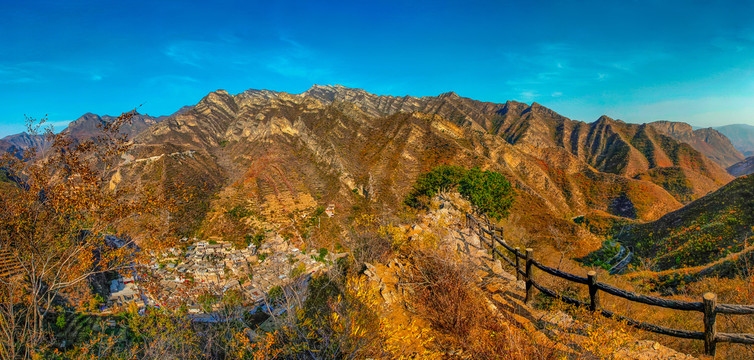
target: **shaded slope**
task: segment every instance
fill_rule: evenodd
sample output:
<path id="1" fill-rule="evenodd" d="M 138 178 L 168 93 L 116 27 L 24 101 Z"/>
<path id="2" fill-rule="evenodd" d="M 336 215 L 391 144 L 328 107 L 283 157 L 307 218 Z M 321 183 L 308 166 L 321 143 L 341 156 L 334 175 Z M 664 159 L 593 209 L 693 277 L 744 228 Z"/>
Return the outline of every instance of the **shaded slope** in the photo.
<path id="1" fill-rule="evenodd" d="M 729 167 L 727 170 L 731 175 L 735 176 L 739 176 L 748 175 L 754 173 L 754 156 L 750 156 L 744 160 Z"/>

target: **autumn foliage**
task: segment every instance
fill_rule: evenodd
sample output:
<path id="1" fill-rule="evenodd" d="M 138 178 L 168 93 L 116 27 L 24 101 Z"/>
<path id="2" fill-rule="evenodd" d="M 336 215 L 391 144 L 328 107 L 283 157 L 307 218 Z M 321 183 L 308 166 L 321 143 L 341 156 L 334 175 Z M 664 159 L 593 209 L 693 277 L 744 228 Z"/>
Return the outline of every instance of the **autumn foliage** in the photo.
<path id="1" fill-rule="evenodd" d="M 48 141 L 52 144 L 50 150 L 38 156 L 35 149 L 30 149 L 21 155 L 5 153 L 0 164 L 8 179 L 0 184 L 0 250 L 4 256 L 3 273 L 0 279 L 0 358 L 9 359 L 34 358 L 47 352 L 53 341 L 48 317 L 55 306 L 73 310 L 80 304 L 86 306 L 94 288 L 93 281 L 97 276 L 113 270 L 124 270 L 132 264 L 137 248 L 128 233 L 116 233 L 124 222 L 142 218 L 159 219 L 168 204 L 150 191 L 144 191 L 139 194 L 130 193 L 123 189 L 107 191 L 108 171 L 129 147 L 126 137 L 118 131 L 135 113 L 131 112 L 101 124 L 102 134 L 94 138 L 74 139 L 64 132 L 55 134 L 50 127 L 44 131 Z M 117 235 L 126 242 L 118 246 L 108 241 L 106 235 Z M 146 235 L 155 244 L 161 233 L 147 230 L 141 234 Z M 29 121 L 29 132 L 36 133 L 41 123 Z"/>

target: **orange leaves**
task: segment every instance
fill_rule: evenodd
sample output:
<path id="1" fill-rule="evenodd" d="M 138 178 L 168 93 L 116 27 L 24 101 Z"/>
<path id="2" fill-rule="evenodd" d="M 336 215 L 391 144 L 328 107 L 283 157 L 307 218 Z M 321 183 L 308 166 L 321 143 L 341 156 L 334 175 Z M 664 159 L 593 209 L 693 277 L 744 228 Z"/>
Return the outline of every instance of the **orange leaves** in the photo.
<path id="1" fill-rule="evenodd" d="M 12 253 L 22 272 L 18 283 L 27 293 L 18 297 L 18 291 L 1 294 L 15 303 L 24 303 L 29 310 L 28 325 L 19 320 L 19 329 L 35 331 L 28 343 L 13 346 L 35 348 L 44 337 L 43 330 L 30 325 L 41 323 L 39 319 L 52 302 L 66 299 L 72 304 L 86 305 L 91 290 L 87 282 L 99 273 L 128 266 L 135 255 L 133 246 L 112 246 L 104 241 L 104 235 L 124 232 L 133 234 L 141 228 L 129 220 L 139 216 L 151 216 L 147 233 L 155 238 L 166 237 L 163 222 L 153 220 L 167 217 L 171 204 L 153 190 L 140 193 L 123 191 L 128 185 L 113 191 L 105 191 L 110 180 L 106 170 L 117 166 L 118 156 L 129 148 L 125 137 L 117 131 L 121 125 L 127 123 L 135 112 L 129 112 L 118 118 L 111 119 L 102 127 L 103 133 L 92 137 L 75 139 L 65 133 L 45 132 L 51 147 L 43 156 L 28 151 L 22 160 L 5 153 L 0 160 L 0 166 L 7 170 L 8 180 L 1 183 L 0 195 L 0 247 Z M 130 238 L 124 235 L 122 244 L 128 244 Z M 37 131 L 38 127 L 31 122 L 30 127 Z"/>

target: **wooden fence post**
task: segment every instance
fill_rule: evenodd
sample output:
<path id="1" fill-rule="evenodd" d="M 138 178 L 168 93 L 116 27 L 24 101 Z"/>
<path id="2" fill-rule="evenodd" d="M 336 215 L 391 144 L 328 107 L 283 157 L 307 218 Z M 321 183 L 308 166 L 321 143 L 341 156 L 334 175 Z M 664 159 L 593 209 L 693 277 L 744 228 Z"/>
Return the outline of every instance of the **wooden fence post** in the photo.
<path id="1" fill-rule="evenodd" d="M 491 235 L 489 236 L 490 246 L 490 252 L 493 263 L 496 259 L 495 246 L 496 243 L 495 238 L 495 229 L 494 227 L 490 229 L 491 231 Z"/>
<path id="2" fill-rule="evenodd" d="M 704 335 L 705 353 L 714 358 L 716 350 L 716 343 L 715 339 L 716 335 L 716 311 L 717 299 L 716 294 L 710 292 L 703 294 L 704 318 Z"/>
<path id="3" fill-rule="evenodd" d="M 525 302 L 528 306 L 533 299 L 533 294 L 532 273 L 532 269 L 533 249 L 529 248 L 526 248 L 526 261 L 525 265 L 526 283 L 525 289 L 526 289 Z"/>
<path id="4" fill-rule="evenodd" d="M 594 271 L 589 271 L 587 275 L 588 275 L 588 281 L 590 300 L 590 311 L 594 312 L 600 308 L 600 304 L 598 291 L 597 284 L 597 273 Z"/>
<path id="5" fill-rule="evenodd" d="M 520 253 L 520 247 L 516 247 L 515 250 L 514 256 L 515 260 L 515 270 L 516 280 L 519 281 L 521 280 L 520 269 L 519 258 L 518 254 Z"/>

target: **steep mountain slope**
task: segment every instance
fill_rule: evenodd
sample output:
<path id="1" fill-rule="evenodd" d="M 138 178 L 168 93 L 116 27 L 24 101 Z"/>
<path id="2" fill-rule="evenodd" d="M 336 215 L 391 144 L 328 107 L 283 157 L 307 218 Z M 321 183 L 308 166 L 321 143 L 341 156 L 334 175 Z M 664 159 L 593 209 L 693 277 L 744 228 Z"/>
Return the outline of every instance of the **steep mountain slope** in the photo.
<path id="1" fill-rule="evenodd" d="M 731 140 L 732 144 L 741 152 L 746 156 L 750 156 L 754 155 L 754 126 L 745 124 L 736 124 L 732 125 L 729 125 L 713 128 L 722 133 Z"/>
<path id="2" fill-rule="evenodd" d="M 732 177 L 694 149 L 644 126 L 631 125 L 604 117 L 592 124 L 569 120 L 540 105 L 511 102 L 500 104 L 481 102 L 448 93 L 434 97 L 378 96 L 359 89 L 317 85 L 299 95 L 252 89 L 233 96 L 222 90 L 211 93 L 190 110 L 154 125 L 134 138 L 135 147 L 118 170 L 118 178 L 128 184 L 135 179 L 154 179 L 154 183 L 145 182 L 143 186 L 164 186 L 174 178 L 158 175 L 157 171 L 134 166 L 143 162 L 177 178 L 203 180 L 203 191 L 198 194 L 206 217 L 191 227 L 207 235 L 232 236 L 223 230 L 230 227 L 240 229 L 238 234 L 281 225 L 296 214 L 308 215 L 318 206 L 334 203 L 337 210 L 336 222 L 344 221 L 351 212 L 366 206 L 397 209 L 418 175 L 444 162 L 493 169 L 504 173 L 517 186 L 519 195 L 515 209 L 534 236 L 551 237 L 550 225 L 571 236 L 584 231 L 568 220 L 575 215 L 597 211 L 650 221 L 682 206 L 678 201 L 699 196 L 722 185 Z"/>
<path id="3" fill-rule="evenodd" d="M 639 257 L 656 259 L 658 269 L 663 270 L 702 265 L 715 261 L 731 253 L 742 251 L 751 240 L 754 222 L 754 176 L 750 175 L 737 178 L 720 189 L 650 223 L 636 225 L 619 236 L 618 240 L 622 243 L 631 246 Z"/>
<path id="4" fill-rule="evenodd" d="M 744 160 L 729 167 L 727 170 L 731 175 L 735 176 L 739 176 L 748 175 L 754 173 L 754 156 L 750 156 Z"/>
<path id="5" fill-rule="evenodd" d="M 691 147 L 659 133 L 650 126 L 629 124 L 603 116 L 592 124 L 570 120 L 535 103 L 530 106 L 518 103 L 507 102 L 491 129 L 514 145 L 520 144 L 533 150 L 556 147 L 565 149 L 582 161 L 592 166 L 599 171 L 652 182 L 662 187 L 681 202 L 687 202 L 719 187 L 732 179 L 723 169 Z"/>
<path id="6" fill-rule="evenodd" d="M 711 128 L 707 128 L 694 130 L 691 125 L 681 122 L 657 121 L 648 124 L 663 133 L 681 142 L 689 144 L 695 149 L 714 161 L 724 169 L 744 159 L 743 154 L 735 148 L 729 139 L 721 133 Z"/>

